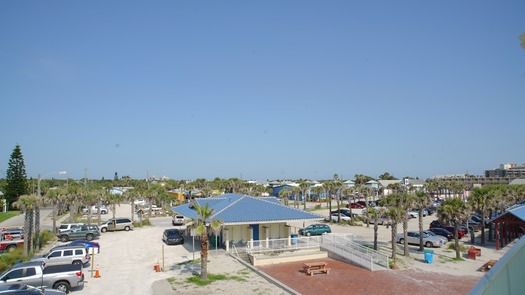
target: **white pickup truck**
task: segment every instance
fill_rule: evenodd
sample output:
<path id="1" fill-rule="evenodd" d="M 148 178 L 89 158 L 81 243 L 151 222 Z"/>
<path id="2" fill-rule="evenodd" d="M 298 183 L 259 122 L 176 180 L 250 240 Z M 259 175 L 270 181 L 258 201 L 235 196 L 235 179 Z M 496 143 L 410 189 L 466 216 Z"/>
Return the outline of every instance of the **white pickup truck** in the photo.
<path id="1" fill-rule="evenodd" d="M 65 293 L 69 293 L 72 288 L 83 286 L 84 282 L 84 276 L 81 265 L 63 265 L 47 266 L 42 262 L 23 262 L 18 264 L 17 264 L 0 274 L 0 284 L 25 284 L 37 287 L 56 289 Z"/>

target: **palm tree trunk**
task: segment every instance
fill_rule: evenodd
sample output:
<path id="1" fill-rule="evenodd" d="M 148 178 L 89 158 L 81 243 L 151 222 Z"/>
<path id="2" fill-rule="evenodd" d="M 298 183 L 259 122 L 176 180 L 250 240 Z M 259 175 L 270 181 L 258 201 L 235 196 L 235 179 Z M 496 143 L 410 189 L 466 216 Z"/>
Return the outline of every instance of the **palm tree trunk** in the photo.
<path id="1" fill-rule="evenodd" d="M 26 210 L 24 218 L 24 256 L 28 256 L 29 254 L 30 245 L 30 241 L 31 239 L 29 237 L 30 227 L 31 227 L 29 215 L 32 214 L 32 211 L 28 210 Z"/>
<path id="2" fill-rule="evenodd" d="M 29 229 L 26 236 L 24 238 L 24 243 L 27 243 L 28 245 L 28 251 L 32 251 L 33 249 L 33 237 L 34 213 L 34 209 L 30 209 L 28 212 L 29 217 L 28 226 Z"/>
<path id="3" fill-rule="evenodd" d="M 378 221 L 376 218 L 374 225 L 374 244 L 373 249 L 377 251 L 378 232 Z"/>
<path id="4" fill-rule="evenodd" d="M 57 205 L 54 201 L 53 203 L 52 218 L 52 229 L 55 234 L 56 232 L 56 225 L 57 209 Z"/>
<path id="5" fill-rule="evenodd" d="M 208 273 L 207 268 L 208 248 L 208 239 L 207 234 L 206 232 L 201 235 L 201 280 L 206 281 Z"/>
<path id="6" fill-rule="evenodd" d="M 40 232 L 40 206 L 37 205 L 35 208 L 34 218 L 35 218 L 34 222 L 35 226 L 35 241 L 34 250 L 40 251 L 40 236 L 39 238 Z"/>
<path id="7" fill-rule="evenodd" d="M 404 240 L 404 253 L 403 255 L 407 257 L 409 256 L 408 241 L 408 220 L 405 218 L 403 222 L 403 226 Z"/>
<path id="8" fill-rule="evenodd" d="M 458 229 L 458 224 L 456 221 L 454 224 L 454 235 L 455 243 L 456 257 L 457 259 L 461 258 L 461 256 L 459 246 Z"/>
<path id="9" fill-rule="evenodd" d="M 396 257 L 397 259 L 396 252 L 396 242 L 397 226 L 397 222 L 392 221 L 391 228 L 391 241 L 392 251 L 393 269 L 397 269 L 397 264 Z"/>
<path id="10" fill-rule="evenodd" d="M 423 233 L 423 210 L 421 207 L 419 210 L 419 214 L 418 218 L 419 222 L 419 226 L 420 242 L 420 246 L 419 251 L 421 251 L 421 253 L 424 249 L 423 238 L 422 231 Z"/>

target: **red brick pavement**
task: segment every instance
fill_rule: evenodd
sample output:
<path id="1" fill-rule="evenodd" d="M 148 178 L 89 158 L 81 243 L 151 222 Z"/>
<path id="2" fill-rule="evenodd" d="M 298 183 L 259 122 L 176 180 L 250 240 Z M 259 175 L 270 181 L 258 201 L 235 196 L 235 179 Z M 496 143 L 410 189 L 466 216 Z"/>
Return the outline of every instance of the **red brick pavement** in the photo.
<path id="1" fill-rule="evenodd" d="M 349 264 L 328 258 L 285 263 L 257 267 L 279 281 L 302 294 L 375 294 L 379 295 L 386 294 L 423 294 L 427 295 L 458 294 L 467 294 L 474 285 L 479 281 L 481 277 L 471 276 L 455 276 L 433 272 L 409 270 L 393 270 L 371 271 Z M 303 262 L 323 261 L 328 263 L 327 267 L 331 269 L 329 274 L 320 273 L 309 276 L 303 271 Z"/>

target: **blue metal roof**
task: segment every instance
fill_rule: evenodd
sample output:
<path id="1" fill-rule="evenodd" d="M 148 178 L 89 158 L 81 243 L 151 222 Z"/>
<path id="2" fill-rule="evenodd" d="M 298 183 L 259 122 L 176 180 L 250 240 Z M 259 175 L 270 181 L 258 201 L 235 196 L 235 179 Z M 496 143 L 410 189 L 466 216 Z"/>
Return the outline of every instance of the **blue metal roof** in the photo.
<path id="1" fill-rule="evenodd" d="M 212 218 L 222 220 L 223 224 L 236 224 L 267 223 L 309 220 L 319 220 L 324 218 L 320 215 L 293 208 L 283 205 L 276 197 L 255 197 L 246 195 L 234 194 L 226 194 L 220 196 L 209 198 L 197 198 L 193 200 L 201 206 L 207 203 L 209 207 L 214 209 Z M 189 218 L 197 219 L 198 217 L 191 203 L 173 207 L 172 210 L 177 213 Z"/>
<path id="2" fill-rule="evenodd" d="M 497 216 L 491 219 L 491 221 L 493 221 L 508 213 L 509 213 L 520 219 L 525 222 L 525 206 L 523 203 L 519 203 L 511 207 Z"/>

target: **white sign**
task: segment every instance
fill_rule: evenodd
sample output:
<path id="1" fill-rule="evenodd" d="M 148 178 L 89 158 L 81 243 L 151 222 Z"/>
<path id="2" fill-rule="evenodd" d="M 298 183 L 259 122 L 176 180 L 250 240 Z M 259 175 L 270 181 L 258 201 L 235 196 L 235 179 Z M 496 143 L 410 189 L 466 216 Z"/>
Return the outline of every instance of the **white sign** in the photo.
<path id="1" fill-rule="evenodd" d="M 89 253 L 90 254 L 92 255 L 99 254 L 99 248 L 97 247 L 88 247 Z"/>

